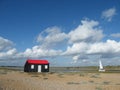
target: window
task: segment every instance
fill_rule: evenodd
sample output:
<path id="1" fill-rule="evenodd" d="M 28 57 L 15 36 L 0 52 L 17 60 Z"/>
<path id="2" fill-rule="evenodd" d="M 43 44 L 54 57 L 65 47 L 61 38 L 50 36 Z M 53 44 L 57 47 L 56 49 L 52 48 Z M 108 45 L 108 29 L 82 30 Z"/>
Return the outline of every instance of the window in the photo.
<path id="1" fill-rule="evenodd" d="M 34 65 L 31 65 L 31 69 L 34 69 Z"/>
<path id="2" fill-rule="evenodd" d="M 45 65 L 45 69 L 48 69 L 48 65 Z"/>

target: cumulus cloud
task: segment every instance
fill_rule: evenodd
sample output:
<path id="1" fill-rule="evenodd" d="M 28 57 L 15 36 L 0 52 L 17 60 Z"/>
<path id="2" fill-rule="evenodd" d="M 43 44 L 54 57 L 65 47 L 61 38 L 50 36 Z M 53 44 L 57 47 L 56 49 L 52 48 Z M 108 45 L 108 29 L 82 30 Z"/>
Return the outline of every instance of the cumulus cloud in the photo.
<path id="1" fill-rule="evenodd" d="M 83 54 L 79 54 L 74 56 L 73 55 L 73 60 L 78 61 L 79 59 L 85 61 L 86 61 L 87 58 L 88 60 L 88 55 Z"/>
<path id="2" fill-rule="evenodd" d="M 0 45 L 1 49 L 0 54 L 0 59 L 5 59 L 14 57 L 14 56 L 17 52 L 18 51 L 14 48 L 12 48 L 13 46 L 13 44 L 10 40 L 6 39 L 5 39 L 1 37 L 1 41 L 0 39 L 1 43 Z"/>
<path id="3" fill-rule="evenodd" d="M 120 42 L 118 42 L 114 40 L 107 40 L 106 42 L 102 42 L 88 43 L 87 42 L 75 43 L 70 47 L 67 48 L 66 52 L 64 52 L 65 55 L 69 55 L 73 57 L 71 58 L 76 62 L 79 60 L 84 60 L 88 59 L 86 60 L 91 60 L 91 58 L 93 55 L 95 59 L 96 57 L 98 60 L 98 57 L 103 58 L 114 58 L 119 57 L 120 51 Z"/>
<path id="4" fill-rule="evenodd" d="M 39 34 L 37 38 L 37 42 L 40 44 L 32 47 L 33 48 L 28 48 L 21 54 L 19 55 L 26 57 L 30 57 L 37 58 L 46 57 L 63 56 L 63 57 L 67 55 L 68 56 L 72 55 L 74 60 L 77 57 L 81 59 L 87 56 L 84 55 L 81 57 L 82 56 L 77 54 L 83 54 L 85 53 L 86 55 L 86 50 L 88 50 L 89 46 L 88 48 L 88 43 L 91 43 L 100 41 L 104 36 L 102 30 L 98 27 L 99 23 L 99 22 L 92 20 L 82 20 L 80 25 L 78 27 L 71 31 L 67 33 L 63 32 L 62 31 L 60 28 L 55 26 L 56 27 L 50 27 L 44 30 Z M 64 46 L 65 50 L 61 49 L 62 48 L 63 48 Z M 79 55 L 75 57 L 74 57 L 75 55 Z M 56 46 L 57 48 L 57 49 L 55 48 Z"/>
<path id="5" fill-rule="evenodd" d="M 37 40 L 36 40 L 38 44 L 30 48 L 28 48 L 24 51 L 23 52 L 19 52 L 14 48 L 13 47 L 13 42 L 9 40 L 2 37 L 0 37 L 0 59 L 9 58 L 19 59 L 24 58 L 24 59 L 29 58 L 35 58 L 35 59 L 56 57 L 59 56 L 63 58 L 64 57 L 70 57 L 68 58 L 74 61 L 74 63 L 80 61 L 85 63 L 83 64 L 87 64 L 85 62 L 89 62 L 88 64 L 95 64 L 91 62 L 94 62 L 96 58 L 97 56 L 101 56 L 105 60 L 109 60 L 116 59 L 116 56 L 118 60 L 120 57 L 120 42 L 118 42 L 114 40 L 109 40 L 109 39 L 103 42 L 102 40 L 104 37 L 103 30 L 99 28 L 99 22 L 92 20 L 82 20 L 80 25 L 76 28 L 67 33 L 63 32 L 62 32 L 61 28 L 57 27 L 50 27 L 41 32 L 40 33 L 37 38 Z M 119 34 L 111 34 L 111 36 L 119 36 Z M 92 61 L 93 59 L 94 61 Z"/>
<path id="6" fill-rule="evenodd" d="M 60 44 L 64 43 L 64 42 L 67 38 L 67 34 L 66 34 L 63 32 L 60 31 L 62 30 L 58 27 L 52 27 L 48 28 L 39 34 L 37 38 L 37 42 L 39 42 L 42 48 L 48 48 L 46 49 L 54 47 Z"/>
<path id="7" fill-rule="evenodd" d="M 0 51 L 8 50 L 9 49 L 13 46 L 13 42 L 9 40 L 2 37 L 0 37 Z"/>
<path id="8" fill-rule="evenodd" d="M 32 49 L 28 48 L 27 48 L 25 52 L 23 53 L 24 57 L 35 58 L 49 57 L 51 57 L 56 56 L 61 54 L 59 53 L 63 52 L 60 50 L 56 50 L 52 49 L 48 50 L 50 49 L 44 49 L 39 46 L 36 46 L 32 47 Z"/>
<path id="9" fill-rule="evenodd" d="M 8 51 L 4 52 L 0 52 L 0 59 L 10 59 L 15 57 L 16 59 L 16 56 L 15 56 L 17 52 L 18 51 L 14 48 L 10 49 Z"/>
<path id="10" fill-rule="evenodd" d="M 107 54 L 113 53 L 111 54 L 120 53 L 120 42 L 118 42 L 114 40 L 108 40 L 105 42 L 101 42 L 92 44 L 87 52 L 89 54 L 103 54 L 101 55 L 106 54 L 109 53 Z"/>
<path id="11" fill-rule="evenodd" d="M 108 9 L 102 12 L 102 18 L 103 18 L 110 22 L 112 19 L 116 14 L 116 8 L 113 7 L 113 8 Z"/>
<path id="12" fill-rule="evenodd" d="M 81 25 L 80 25 L 75 29 L 70 32 L 69 33 L 69 39 L 70 37 L 69 42 L 71 42 L 72 43 L 84 41 L 87 42 L 93 42 L 100 41 L 103 37 L 104 36 L 102 32 L 102 30 L 97 27 L 99 24 L 99 22 L 92 20 L 82 20 L 81 23 Z"/>
<path id="13" fill-rule="evenodd" d="M 82 43 L 75 43 L 71 46 L 68 46 L 67 49 L 63 54 L 64 55 L 70 55 L 81 54 L 85 53 L 85 52 L 88 48 L 88 44 L 84 42 L 80 42 Z"/>
<path id="14" fill-rule="evenodd" d="M 13 49 L 13 45 L 14 45 L 12 41 L 9 40 L 2 37 L 0 37 L 0 59 L 12 58 L 17 52 L 17 51 L 14 47 Z"/>
<path id="15" fill-rule="evenodd" d="M 115 34 L 111 34 L 110 36 L 116 38 L 120 38 L 120 33 L 113 33 Z"/>

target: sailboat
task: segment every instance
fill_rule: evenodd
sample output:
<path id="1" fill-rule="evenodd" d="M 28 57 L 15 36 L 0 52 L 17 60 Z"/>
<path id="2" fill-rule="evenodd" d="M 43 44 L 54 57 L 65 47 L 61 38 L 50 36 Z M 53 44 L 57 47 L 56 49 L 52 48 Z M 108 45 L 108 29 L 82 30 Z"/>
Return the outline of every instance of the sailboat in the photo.
<path id="1" fill-rule="evenodd" d="M 99 62 L 99 71 L 101 72 L 105 72 L 105 68 L 104 70 L 101 60 Z"/>

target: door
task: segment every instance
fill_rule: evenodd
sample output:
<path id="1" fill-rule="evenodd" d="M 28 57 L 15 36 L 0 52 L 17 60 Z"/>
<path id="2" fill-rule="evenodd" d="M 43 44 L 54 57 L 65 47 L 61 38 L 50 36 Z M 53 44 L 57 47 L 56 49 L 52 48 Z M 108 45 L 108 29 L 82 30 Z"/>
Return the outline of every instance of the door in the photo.
<path id="1" fill-rule="evenodd" d="M 38 72 L 42 72 L 40 71 L 42 70 L 41 65 L 38 65 Z"/>

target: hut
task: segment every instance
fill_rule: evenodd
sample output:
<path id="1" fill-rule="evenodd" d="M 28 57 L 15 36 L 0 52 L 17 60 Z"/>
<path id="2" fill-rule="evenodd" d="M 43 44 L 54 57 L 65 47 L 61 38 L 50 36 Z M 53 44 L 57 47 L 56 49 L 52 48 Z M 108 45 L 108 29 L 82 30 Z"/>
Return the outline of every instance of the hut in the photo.
<path id="1" fill-rule="evenodd" d="M 28 59 L 25 64 L 24 67 L 24 72 L 49 72 L 49 62 L 46 60 L 38 60 Z"/>

